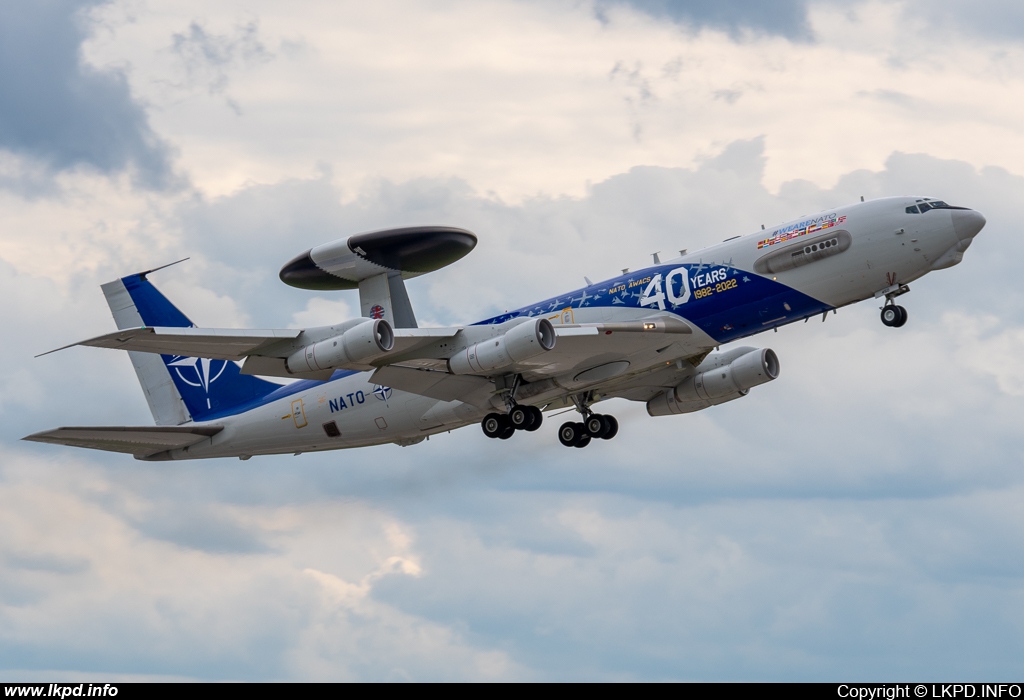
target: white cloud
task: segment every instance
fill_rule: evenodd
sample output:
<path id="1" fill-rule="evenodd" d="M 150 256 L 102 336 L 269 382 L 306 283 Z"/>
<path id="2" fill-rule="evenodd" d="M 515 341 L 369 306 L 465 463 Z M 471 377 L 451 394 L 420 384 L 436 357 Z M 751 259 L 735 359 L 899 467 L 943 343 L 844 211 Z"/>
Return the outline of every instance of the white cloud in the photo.
<path id="1" fill-rule="evenodd" d="M 318 326 L 325 326 L 335 324 L 352 318 L 359 315 L 354 313 L 350 305 L 345 300 L 330 300 L 319 297 L 313 297 L 308 301 L 305 309 L 294 314 L 288 327 L 295 328 L 308 328 Z"/>
<path id="2" fill-rule="evenodd" d="M 152 123 L 181 149 L 179 164 L 206 194 L 225 194 L 251 183 L 308 177 L 325 161 L 347 198 L 355 197 L 369 179 L 455 176 L 469 180 L 477 190 L 518 202 L 537 193 L 581 195 L 586 186 L 637 165 L 691 166 L 736 140 L 765 135 L 768 161 L 764 179 L 771 189 L 797 176 L 828 187 L 842 174 L 858 168 L 878 169 L 892 151 L 915 152 L 1016 169 L 1024 142 L 1016 126 L 1024 49 L 1016 41 L 987 39 L 909 18 L 898 3 L 812 4 L 808 17 L 816 41 L 794 44 L 779 36 L 755 35 L 738 42 L 717 30 L 694 31 L 624 6 L 610 8 L 602 24 L 590 3 L 533 3 L 493 0 L 480 3 L 292 3 L 286 13 L 274 4 L 220 4 L 215 15 L 199 2 L 153 3 L 126 22 L 119 4 L 104 12 L 112 28 L 89 44 L 88 56 L 96 66 L 131 64 L 132 89 L 155 105 Z M 271 61 L 213 66 L 227 80 L 241 116 L 205 92 L 169 97 L 165 89 L 180 69 L 172 42 L 201 16 L 210 33 L 226 37 L 255 21 L 259 19 L 260 44 L 277 57 Z M 280 50 L 285 45 L 302 45 L 300 53 Z"/>
<path id="3" fill-rule="evenodd" d="M 125 674 L 186 675 L 199 678 L 334 679 L 417 677 L 479 679 L 506 677 L 518 670 L 503 652 L 469 645 L 458 630 L 411 615 L 373 599 L 373 588 L 385 577 L 419 575 L 418 556 L 404 527 L 385 513 L 360 503 L 328 501 L 298 509 L 288 507 L 224 506 L 217 513 L 268 545 L 261 551 L 219 551 L 212 530 L 197 542 L 171 534 L 156 538 L 145 531 L 160 503 L 82 460 L 71 458 L 63 467 L 6 450 L 0 499 L 5 503 L 0 551 L 6 572 L 2 593 L 0 644 L 7 668 L 30 668 L 28 663 L 44 652 L 55 670 L 93 666 Z M 54 470 L 64 477 L 60 486 L 45 473 Z M 204 526 L 212 522 L 193 510 Z"/>

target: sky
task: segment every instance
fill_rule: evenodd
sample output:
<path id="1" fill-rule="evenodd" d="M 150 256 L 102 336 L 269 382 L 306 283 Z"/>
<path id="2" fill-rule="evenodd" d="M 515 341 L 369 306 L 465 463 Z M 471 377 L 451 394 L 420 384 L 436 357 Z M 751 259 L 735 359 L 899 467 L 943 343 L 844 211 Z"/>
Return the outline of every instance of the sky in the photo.
<path id="1" fill-rule="evenodd" d="M 1024 650 L 1024 290 L 1016 264 L 1024 252 L 1015 222 L 1024 192 L 1024 9 L 1004 0 L 779 1 L 531 0 L 324 2 L 109 0 L 0 1 L 0 295 L 0 562 L 0 680 L 618 680 L 773 681 L 1020 680 Z M 642 405 L 616 400 L 602 405 L 622 426 L 616 440 L 568 451 L 556 442 L 557 417 L 509 441 L 488 440 L 474 425 L 407 448 L 390 445 L 320 454 L 147 465 L 128 456 L 21 442 L 22 436 L 61 425 L 147 425 L 152 421 L 127 356 L 90 347 L 33 355 L 114 329 L 99 284 L 189 256 L 151 280 L 201 326 L 271 328 L 327 324 L 358 313 L 354 292 L 310 292 L 282 286 L 276 273 L 293 255 L 330 240 L 390 226 L 436 224 L 470 228 L 481 240 L 470 257 L 407 284 L 419 319 L 431 325 L 473 322 L 647 262 L 857 199 L 906 194 L 928 195 L 981 211 L 989 222 L 959 266 L 926 276 L 901 300 L 911 319 L 901 330 L 883 327 L 872 301 L 742 342 L 778 352 L 782 377 L 735 402 L 685 416 L 649 418 Z"/>

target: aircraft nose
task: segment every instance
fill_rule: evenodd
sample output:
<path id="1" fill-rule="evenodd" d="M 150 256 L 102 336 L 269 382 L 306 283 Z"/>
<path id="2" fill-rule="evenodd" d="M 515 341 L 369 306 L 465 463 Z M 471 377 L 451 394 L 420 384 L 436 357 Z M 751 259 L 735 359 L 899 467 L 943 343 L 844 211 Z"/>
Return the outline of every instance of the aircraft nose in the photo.
<path id="1" fill-rule="evenodd" d="M 964 242 L 968 242 L 976 236 L 986 224 L 986 220 L 984 216 L 978 212 L 973 210 L 966 209 L 952 211 L 952 219 L 955 232 L 959 240 Z"/>

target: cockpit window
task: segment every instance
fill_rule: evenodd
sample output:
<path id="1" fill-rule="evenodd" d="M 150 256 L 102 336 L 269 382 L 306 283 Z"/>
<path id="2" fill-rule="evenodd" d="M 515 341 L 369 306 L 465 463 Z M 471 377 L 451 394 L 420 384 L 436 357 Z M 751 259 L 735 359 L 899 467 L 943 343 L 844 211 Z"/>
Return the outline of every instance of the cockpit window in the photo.
<path id="1" fill-rule="evenodd" d="M 966 207 L 952 206 L 941 200 L 932 200 L 926 198 L 917 200 L 918 204 L 906 207 L 906 213 L 911 214 L 923 213 L 933 209 L 966 210 Z"/>

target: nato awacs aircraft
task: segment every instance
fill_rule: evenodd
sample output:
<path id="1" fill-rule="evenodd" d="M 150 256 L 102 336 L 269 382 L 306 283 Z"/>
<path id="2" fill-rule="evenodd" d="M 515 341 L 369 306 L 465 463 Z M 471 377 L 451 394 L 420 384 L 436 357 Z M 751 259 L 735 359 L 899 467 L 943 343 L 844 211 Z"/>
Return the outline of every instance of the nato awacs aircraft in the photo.
<path id="1" fill-rule="evenodd" d="M 870 298 L 881 300 L 881 322 L 891 327 L 903 326 L 908 312 L 894 301 L 909 291 L 908 284 L 930 272 L 957 265 L 986 220 L 979 212 L 923 197 L 895 197 L 857 203 L 740 237 L 672 259 L 601 282 L 467 326 L 419 328 L 403 281 L 438 269 L 467 255 L 478 241 L 470 231 L 445 227 L 415 227 L 366 233 L 312 248 L 285 264 L 279 276 L 288 285 L 313 290 L 358 289 L 362 317 L 327 326 L 303 329 L 248 330 L 199 328 L 151 284 L 148 270 L 101 286 L 119 331 L 76 344 L 128 350 L 156 423 L 155 427 L 64 427 L 31 435 L 24 439 L 127 453 L 144 460 L 174 460 L 308 452 L 391 443 L 410 446 L 433 434 L 478 422 L 488 437 L 502 439 L 539 428 L 544 411 L 576 408 L 581 419 L 563 423 L 557 433 L 563 445 L 582 448 L 595 439 L 611 439 L 619 429 L 614 417 L 594 412 L 596 403 L 613 398 L 644 402 L 651 417 L 686 414 L 737 399 L 779 375 L 780 363 L 772 349 L 719 346 Z M 291 383 L 271 382 L 263 377 L 289 378 Z"/>

